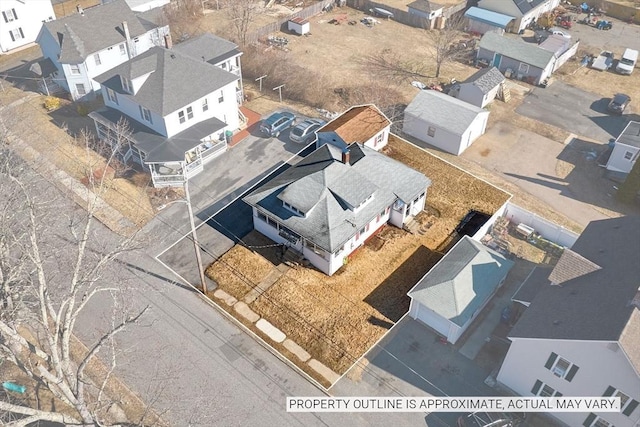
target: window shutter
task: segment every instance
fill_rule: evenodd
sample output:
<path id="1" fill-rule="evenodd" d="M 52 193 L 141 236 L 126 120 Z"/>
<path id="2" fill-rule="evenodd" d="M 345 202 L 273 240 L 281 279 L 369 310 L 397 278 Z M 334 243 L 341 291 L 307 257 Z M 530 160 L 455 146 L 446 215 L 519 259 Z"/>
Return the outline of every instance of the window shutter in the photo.
<path id="1" fill-rule="evenodd" d="M 558 357 L 558 356 L 556 353 L 552 352 L 544 366 L 545 366 L 545 368 L 550 370 L 553 365 Z"/>
<path id="2" fill-rule="evenodd" d="M 139 110 L 141 118 L 144 120 L 144 116 L 143 111 L 141 106 L 139 104 Z"/>
<path id="3" fill-rule="evenodd" d="M 14 19 L 17 20 L 18 18 L 17 14 L 15 10 L 16 9 L 12 9 Z"/>
<path id="4" fill-rule="evenodd" d="M 563 394 L 557 391 L 556 391 L 553 397 L 562 397 L 563 395 Z"/>
<path id="5" fill-rule="evenodd" d="M 13 41 L 15 41 L 15 38 L 13 34 L 13 31 L 8 32 L 10 33 L 11 39 Z"/>
<path id="6" fill-rule="evenodd" d="M 542 383 L 540 380 L 536 380 L 536 381 L 531 391 L 532 394 L 537 395 L 542 385 Z"/>
<path id="7" fill-rule="evenodd" d="M 586 418 L 582 425 L 585 427 L 591 427 L 592 424 L 596 418 L 596 415 L 592 413 L 590 413 Z"/>
<path id="8" fill-rule="evenodd" d="M 7 17 L 6 12 L 3 11 L 2 14 L 5 21 L 7 23 L 9 22 Z"/>
<path id="9" fill-rule="evenodd" d="M 572 365 L 567 374 L 565 377 L 565 379 L 569 382 L 571 382 L 575 375 L 579 369 L 580 368 L 576 365 Z"/>
<path id="10" fill-rule="evenodd" d="M 635 400 L 631 400 L 623 412 L 624 415 L 626 416 L 630 416 L 634 411 L 639 404 L 639 402 Z"/>
<path id="11" fill-rule="evenodd" d="M 615 388 L 611 386 L 608 386 L 608 387 L 604 393 L 603 396 L 606 397 L 612 396 L 615 390 Z"/>
<path id="12" fill-rule="evenodd" d="M 20 26 L 18 29 L 22 39 L 23 37 L 24 39 L 24 34 L 22 29 Z"/>

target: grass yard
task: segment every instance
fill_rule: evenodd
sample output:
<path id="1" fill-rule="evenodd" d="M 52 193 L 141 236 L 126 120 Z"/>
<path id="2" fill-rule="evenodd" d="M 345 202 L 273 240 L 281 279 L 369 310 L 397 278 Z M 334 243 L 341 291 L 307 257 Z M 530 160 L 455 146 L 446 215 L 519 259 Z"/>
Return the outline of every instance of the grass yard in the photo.
<path id="1" fill-rule="evenodd" d="M 409 299 L 405 294 L 443 255 L 435 250 L 446 240 L 462 218 L 472 209 L 492 214 L 509 199 L 509 194 L 396 137 L 391 137 L 387 154 L 426 174 L 433 182 L 427 193 L 428 212 L 420 215 L 423 221 L 429 220 L 432 225 L 422 234 L 412 234 L 391 226 L 385 226 L 382 231 L 351 256 L 348 265 L 330 277 L 312 268 L 298 267 L 290 269 L 274 284 L 250 305 L 251 309 L 277 327 L 317 359 L 339 374 L 343 373 L 393 326 L 408 311 Z M 240 299 L 276 266 L 266 261 L 266 256 L 243 247 L 236 246 L 207 268 L 207 274 L 216 281 L 221 289 Z"/>

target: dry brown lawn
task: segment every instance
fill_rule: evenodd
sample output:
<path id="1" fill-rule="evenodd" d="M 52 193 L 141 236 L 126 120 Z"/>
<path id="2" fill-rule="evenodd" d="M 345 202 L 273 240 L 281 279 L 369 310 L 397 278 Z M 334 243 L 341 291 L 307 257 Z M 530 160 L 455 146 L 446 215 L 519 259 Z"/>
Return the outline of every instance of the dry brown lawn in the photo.
<path id="1" fill-rule="evenodd" d="M 97 170 L 105 166 L 104 158 L 80 145 L 68 134 L 54 123 L 43 107 L 44 96 L 36 96 L 24 103 L 12 108 L 13 117 L 22 117 L 22 120 L 7 119 L 7 126 L 27 144 L 59 169 L 81 182 L 86 178 L 89 170 Z M 115 209 L 139 228 L 154 217 L 155 211 L 147 194 L 148 186 L 142 182 L 135 183 L 125 178 L 108 179 L 101 195 L 105 202 Z M 0 97 L 1 102 L 6 95 L 11 100 L 19 89 L 11 87 L 6 90 L 4 95 Z M 57 178 L 47 176 L 57 182 Z M 112 228 L 117 228 L 114 223 Z"/>
<path id="2" fill-rule="evenodd" d="M 299 267 L 291 269 L 250 306 L 253 310 L 280 329 L 316 358 L 338 373 L 343 373 L 383 335 L 408 310 L 409 298 L 405 295 L 415 284 L 443 255 L 435 251 L 447 238 L 462 218 L 472 209 L 491 214 L 509 199 L 509 194 L 398 138 L 392 137 L 387 151 L 390 156 L 409 165 L 426 174 L 432 181 L 427 200 L 432 212 L 439 212 L 439 217 L 422 214 L 423 219 L 430 219 L 433 224 L 424 234 L 413 234 L 388 226 L 350 257 L 347 266 L 330 277 L 312 268 Z M 264 277 L 267 266 L 263 257 L 255 252 L 236 246 L 232 251 L 210 266 L 206 273 L 219 283 L 220 288 L 239 298 Z M 252 280 L 246 281 L 248 274 L 254 275 Z"/>

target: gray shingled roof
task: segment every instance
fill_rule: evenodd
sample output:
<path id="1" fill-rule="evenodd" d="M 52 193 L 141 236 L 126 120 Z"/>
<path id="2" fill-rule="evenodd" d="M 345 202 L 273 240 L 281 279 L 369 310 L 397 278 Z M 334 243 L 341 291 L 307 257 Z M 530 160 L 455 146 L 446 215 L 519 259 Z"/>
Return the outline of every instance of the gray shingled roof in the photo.
<path id="1" fill-rule="evenodd" d="M 484 95 L 486 94 L 505 81 L 505 78 L 499 70 L 495 67 L 485 67 L 476 72 L 464 81 L 461 83 L 463 84 L 467 83 L 472 84 L 480 89 Z"/>
<path id="2" fill-rule="evenodd" d="M 440 92 L 431 90 L 423 90 L 418 93 L 405 110 L 405 115 L 408 113 L 429 123 L 432 123 L 443 129 L 447 130 L 457 135 L 463 134 L 469 127 L 478 114 L 487 111 L 478 107 Z"/>
<path id="3" fill-rule="evenodd" d="M 540 69 L 544 69 L 554 57 L 554 53 L 541 48 L 534 44 L 528 43 L 520 39 L 512 38 L 508 36 L 503 36 L 495 32 L 487 32 L 481 38 L 479 47 L 502 55 L 530 65 Z"/>
<path id="4" fill-rule="evenodd" d="M 635 147 L 640 148 L 640 122 L 634 121 L 630 121 L 627 125 L 623 131 L 618 137 L 615 141 L 620 143 Z"/>
<path id="5" fill-rule="evenodd" d="M 409 202 L 425 191 L 430 184 L 430 180 L 422 174 L 372 149 L 356 144 L 350 145 L 350 160 L 348 164 L 342 163 L 342 151 L 335 146 L 328 144 L 322 146 L 280 175 L 274 178 L 244 197 L 245 202 L 266 214 L 300 235 L 326 250 L 333 252 L 339 248 L 381 212 L 399 198 L 405 202 Z M 361 199 L 363 194 L 373 189 L 373 199 L 355 213 L 346 206 L 339 193 L 353 201 Z M 282 205 L 282 199 L 306 213 L 305 217 L 294 214 Z"/>
<path id="6" fill-rule="evenodd" d="M 198 123 L 179 133 L 170 138 L 164 136 L 125 115 L 119 111 L 108 107 L 92 112 L 88 115 L 100 122 L 109 122 L 115 125 L 122 120 L 126 123 L 137 148 L 145 152 L 145 163 L 158 163 L 184 161 L 186 152 L 201 144 L 203 138 L 224 128 L 227 125 L 215 117 Z"/>
<path id="7" fill-rule="evenodd" d="M 129 95 L 139 104 L 159 114 L 163 117 L 178 110 L 211 93 L 239 79 L 237 75 L 230 73 L 210 64 L 175 51 L 157 46 L 96 77 L 97 82 L 121 94 L 126 94 L 121 85 L 120 76 L 123 75 L 131 79 L 138 77 L 143 73 L 154 70 L 134 95 Z"/>
<path id="8" fill-rule="evenodd" d="M 570 249 L 565 249 L 558 262 L 548 277 L 551 283 L 556 285 L 560 285 L 580 277 L 584 276 L 600 269 L 601 267 L 575 252 Z"/>
<path id="9" fill-rule="evenodd" d="M 467 236 L 463 237 L 408 293 L 411 298 L 459 326 L 463 326 L 496 290 L 501 280 L 505 278 L 514 263 L 501 255 Z"/>
<path id="10" fill-rule="evenodd" d="M 437 10 L 442 9 L 443 6 L 426 0 L 417 0 L 407 5 L 408 8 L 416 9 L 416 10 L 428 13 L 430 13 Z"/>
<path id="11" fill-rule="evenodd" d="M 235 56 L 241 54 L 236 44 L 232 42 L 208 33 L 206 33 L 198 37 L 191 39 L 179 44 L 175 45 L 173 49 L 198 60 L 203 60 L 212 64 L 217 64 L 224 60 Z"/>
<path id="12" fill-rule="evenodd" d="M 106 4 L 84 9 L 84 15 L 77 13 L 55 20 L 44 23 L 44 27 L 50 32 L 61 47 L 60 62 L 67 64 L 80 64 L 89 56 L 106 48 L 126 41 L 122 24 L 126 20 L 132 39 L 149 31 L 142 24 L 124 0 L 117 0 Z"/>
<path id="13" fill-rule="evenodd" d="M 586 228 L 571 249 L 585 258 L 599 265 L 601 269 L 566 282 L 561 286 L 544 285 L 509 334 L 510 337 L 573 340 L 592 340 L 615 341 L 620 339 L 631 317 L 639 309 L 630 304 L 637 294 L 640 283 L 640 262 L 638 262 L 640 250 L 640 216 L 626 216 L 622 217 L 591 222 Z M 627 346 L 640 346 L 640 334 L 633 337 L 626 337 Z"/>
<path id="14" fill-rule="evenodd" d="M 545 2 L 547 0 L 512 0 L 518 8 L 523 14 L 523 15 L 531 11 L 539 6 Z"/>
<path id="15" fill-rule="evenodd" d="M 549 285 L 549 281 L 548 279 L 551 269 L 538 266 L 536 266 L 525 279 L 511 299 L 515 301 L 521 302 L 526 304 L 530 304 L 541 289 L 545 286 Z"/>

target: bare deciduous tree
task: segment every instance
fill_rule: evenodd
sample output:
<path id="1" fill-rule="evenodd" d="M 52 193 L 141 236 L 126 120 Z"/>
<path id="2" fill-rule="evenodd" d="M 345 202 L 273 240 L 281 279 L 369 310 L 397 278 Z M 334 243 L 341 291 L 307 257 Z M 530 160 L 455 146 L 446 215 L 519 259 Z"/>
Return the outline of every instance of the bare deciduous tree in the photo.
<path id="1" fill-rule="evenodd" d="M 123 290 L 111 273 L 110 267 L 119 256 L 132 249 L 135 236 L 117 241 L 108 241 L 98 238 L 94 225 L 94 215 L 99 206 L 98 196 L 105 183 L 105 177 L 91 173 L 86 195 L 87 207 L 80 213 L 57 195 L 42 188 L 47 186 L 40 176 L 11 151 L 4 149 L 0 156 L 0 211 L 4 214 L 0 220 L 0 308 L 0 363 L 10 362 L 39 387 L 49 390 L 57 402 L 64 404 L 66 410 L 43 410 L 9 402 L 0 402 L 0 410 L 25 416 L 20 423 L 44 420 L 72 425 L 103 425 L 109 421 L 105 417 L 105 387 L 109 374 L 102 378 L 90 378 L 87 373 L 88 366 L 103 348 L 115 354 L 114 339 L 116 335 L 141 319 L 147 308 L 132 312 L 119 304 Z M 80 316 L 94 297 L 106 293 L 112 294 L 114 302 L 111 323 L 85 351 L 74 350 L 74 330 Z M 116 367 L 113 357 L 109 373 Z"/>
<path id="2" fill-rule="evenodd" d="M 425 36 L 427 40 L 424 58 L 414 59 L 407 59 L 400 53 L 385 49 L 377 53 L 363 57 L 363 61 L 374 74 L 398 81 L 405 81 L 409 79 L 424 78 L 428 79 L 439 78 L 442 66 L 448 63 L 458 60 L 465 54 L 466 46 L 462 46 L 458 43 L 463 25 L 462 21 L 457 18 L 447 22 L 445 29 L 425 30 Z M 433 63 L 426 60 L 431 59 Z"/>
<path id="3" fill-rule="evenodd" d="M 224 6 L 228 17 L 234 30 L 237 41 L 241 47 L 245 47 L 248 41 L 247 38 L 249 31 L 251 25 L 260 12 L 259 3 L 255 0 L 226 0 Z"/>

